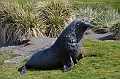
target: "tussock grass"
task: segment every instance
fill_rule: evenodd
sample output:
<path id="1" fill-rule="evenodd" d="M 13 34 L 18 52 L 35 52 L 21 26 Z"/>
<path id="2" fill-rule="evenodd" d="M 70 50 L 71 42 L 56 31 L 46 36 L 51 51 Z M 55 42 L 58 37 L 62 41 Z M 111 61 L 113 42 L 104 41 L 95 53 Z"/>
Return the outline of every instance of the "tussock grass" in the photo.
<path id="1" fill-rule="evenodd" d="M 5 44 L 7 43 L 8 44 L 14 43 L 18 41 L 21 41 L 28 38 L 30 35 L 35 36 L 36 36 L 40 35 L 41 31 L 40 33 L 40 26 L 41 24 L 39 20 L 33 13 L 28 10 L 24 10 L 22 5 L 18 4 L 18 2 L 6 2 L 0 1 L 0 43 Z"/>
<path id="2" fill-rule="evenodd" d="M 1 33 L 0 39 L 0 43 L 4 43 L 2 44 L 7 43 L 9 43 L 17 41 L 17 39 L 21 39 L 19 37 L 23 36 L 24 32 L 24 31 L 21 33 L 21 29 L 22 30 L 19 26 L 21 25 L 19 24 L 18 28 L 17 26 L 16 28 L 17 24 L 16 26 L 16 21 L 19 21 L 15 18 L 22 18 L 19 16 L 17 16 L 17 14 L 20 15 L 25 14 L 25 13 L 21 6 L 18 5 L 18 3 L 9 3 L 0 1 L 0 35 Z M 25 30 L 27 29 L 23 29 Z"/>
<path id="3" fill-rule="evenodd" d="M 120 22 L 119 20 L 120 16 L 120 15 L 117 10 L 114 9 L 110 7 L 100 4 L 93 4 L 91 5 L 84 5 L 83 7 L 79 8 L 78 13 L 79 11 L 78 17 L 83 17 L 87 18 L 91 21 L 94 26 L 93 30 L 97 33 L 104 33 L 110 31 L 110 28 L 116 24 Z"/>
<path id="4" fill-rule="evenodd" d="M 45 34 L 46 36 L 55 37 L 59 36 L 60 32 L 64 29 L 67 24 L 75 18 L 75 10 L 73 8 L 73 4 L 66 0 L 50 0 L 48 1 L 38 2 L 37 7 L 37 13 L 39 17 L 44 23 L 46 25 L 45 30 Z"/>
<path id="5" fill-rule="evenodd" d="M 119 40 L 120 40 L 120 23 L 116 24 L 111 28 L 111 29 L 114 34 L 115 38 Z"/>

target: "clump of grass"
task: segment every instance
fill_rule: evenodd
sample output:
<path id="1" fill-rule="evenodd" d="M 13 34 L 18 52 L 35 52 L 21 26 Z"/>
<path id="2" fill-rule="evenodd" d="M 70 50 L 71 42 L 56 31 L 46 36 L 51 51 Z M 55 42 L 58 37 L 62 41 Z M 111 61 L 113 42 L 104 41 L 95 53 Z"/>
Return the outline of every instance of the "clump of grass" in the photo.
<path id="1" fill-rule="evenodd" d="M 23 37 L 23 35 L 26 29 L 23 29 L 24 30 L 23 32 L 22 29 L 23 28 L 18 27 L 21 25 L 17 26 L 16 22 L 19 21 L 15 18 L 22 18 L 19 16 L 20 17 L 16 16 L 19 15 L 25 14 L 24 10 L 20 7 L 18 3 L 14 3 L 13 5 L 13 3 L 1 2 L 0 3 L 0 35 L 1 33 L 0 39 L 0 43 L 4 43 L 2 44 L 7 43 L 11 43 L 17 41 L 18 38 L 19 40 L 22 35 Z"/>
<path id="2" fill-rule="evenodd" d="M 10 43 L 8 44 L 14 43 L 18 41 L 21 41 L 28 38 L 30 35 L 37 36 L 41 33 L 39 29 L 40 29 L 40 22 L 38 18 L 31 12 L 28 10 L 24 10 L 22 5 L 21 5 L 17 2 L 6 2 L 0 1 L 0 43 L 4 44 L 8 43 L 6 44 Z"/>
<path id="3" fill-rule="evenodd" d="M 103 30 L 103 34 L 105 32 L 111 31 L 110 30 L 114 24 L 115 25 L 117 23 L 118 23 L 120 17 L 119 13 L 115 10 L 108 10 L 104 12 L 101 12 L 100 16 L 99 14 L 98 17 L 96 17 L 94 22 L 96 27 L 100 27 L 98 30 L 98 32 L 100 29 L 102 33 Z M 97 31 L 97 30 L 96 30 L 96 31 Z"/>
<path id="4" fill-rule="evenodd" d="M 76 16 L 81 17 L 83 17 L 89 19 L 91 22 L 95 17 L 96 15 L 97 17 L 97 13 L 93 10 L 93 8 L 85 5 L 83 6 L 82 7 L 78 9 L 78 15 Z"/>
<path id="5" fill-rule="evenodd" d="M 120 40 L 120 23 L 116 24 L 111 28 L 111 29 L 114 34 L 115 38 L 118 40 Z"/>
<path id="6" fill-rule="evenodd" d="M 92 23 L 94 26 L 93 30 L 97 33 L 104 33 L 110 31 L 110 28 L 114 25 L 119 22 L 120 15 L 117 10 L 114 9 L 110 7 L 100 4 L 93 4 L 91 5 L 86 5 L 82 7 L 78 10 L 79 14 L 78 16 L 80 17 L 84 17 L 89 19 Z"/>
<path id="7" fill-rule="evenodd" d="M 55 37 L 59 36 L 59 35 L 63 28 L 64 29 L 67 23 L 68 24 L 75 16 L 75 14 L 73 8 L 73 3 L 72 5 L 69 1 L 65 0 L 48 0 L 50 1 L 38 2 L 37 11 L 37 13 L 39 17 L 44 23 L 46 26 L 45 31 L 45 35 L 51 37 Z"/>

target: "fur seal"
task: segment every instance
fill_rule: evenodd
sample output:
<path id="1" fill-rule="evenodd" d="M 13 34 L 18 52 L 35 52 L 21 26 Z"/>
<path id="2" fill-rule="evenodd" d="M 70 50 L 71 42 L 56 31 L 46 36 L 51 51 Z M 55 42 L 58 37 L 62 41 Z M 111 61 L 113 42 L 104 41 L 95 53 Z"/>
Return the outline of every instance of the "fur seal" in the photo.
<path id="1" fill-rule="evenodd" d="M 93 26 L 87 19 L 83 18 L 78 18 L 76 19 L 69 24 L 62 32 L 58 38 L 53 45 L 49 48 L 42 50 L 40 50 L 31 55 L 24 66 L 23 67 L 20 73 L 23 74 L 25 74 L 26 70 L 30 68 L 33 68 L 43 70 L 59 68 L 63 67 L 63 71 L 66 72 L 72 69 L 72 68 L 77 62 L 80 59 L 81 55 L 81 51 L 83 39 L 84 33 L 86 30 L 92 28 Z"/>

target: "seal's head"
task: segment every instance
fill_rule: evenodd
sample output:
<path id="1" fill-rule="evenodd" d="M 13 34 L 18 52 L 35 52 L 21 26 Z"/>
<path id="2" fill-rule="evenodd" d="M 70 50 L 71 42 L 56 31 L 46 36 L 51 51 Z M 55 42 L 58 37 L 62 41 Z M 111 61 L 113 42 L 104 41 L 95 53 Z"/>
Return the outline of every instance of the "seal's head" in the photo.
<path id="1" fill-rule="evenodd" d="M 90 21 L 84 18 L 79 18 L 75 19 L 74 23 L 75 21 L 74 25 L 75 24 L 74 26 L 76 26 L 81 29 L 82 27 L 82 30 L 87 30 L 93 28 L 93 26 L 90 22 Z"/>

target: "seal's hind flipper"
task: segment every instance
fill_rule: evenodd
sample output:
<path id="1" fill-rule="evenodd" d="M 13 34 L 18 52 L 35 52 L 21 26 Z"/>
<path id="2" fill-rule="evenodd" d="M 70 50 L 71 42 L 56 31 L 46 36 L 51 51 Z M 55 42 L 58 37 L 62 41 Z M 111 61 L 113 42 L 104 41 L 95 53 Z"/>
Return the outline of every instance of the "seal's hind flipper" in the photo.
<path id="1" fill-rule="evenodd" d="M 23 66 L 22 70 L 21 70 L 20 74 L 25 74 L 27 69 L 26 70 L 26 66 Z"/>
<path id="2" fill-rule="evenodd" d="M 63 72 L 65 72 L 69 71 L 73 68 L 74 64 L 72 58 L 70 56 L 70 58 L 67 62 L 63 62 L 63 66 L 64 66 Z"/>

